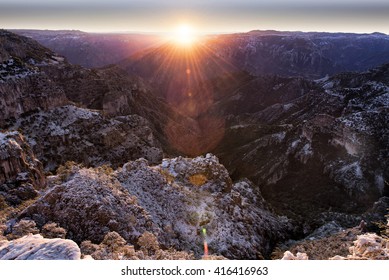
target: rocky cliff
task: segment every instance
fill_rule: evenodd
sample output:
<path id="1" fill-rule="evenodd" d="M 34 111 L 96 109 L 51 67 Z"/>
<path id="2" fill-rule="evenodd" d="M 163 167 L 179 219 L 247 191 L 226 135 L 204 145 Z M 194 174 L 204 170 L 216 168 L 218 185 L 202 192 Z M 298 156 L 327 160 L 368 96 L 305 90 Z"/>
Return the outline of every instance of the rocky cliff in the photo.
<path id="1" fill-rule="evenodd" d="M 50 110 L 34 113 L 28 116 L 20 118 L 13 124 L 12 128 L 22 130 L 24 134 L 28 136 L 28 140 L 35 153 L 41 160 L 47 170 L 54 171 L 62 164 L 71 161 L 82 163 L 87 166 L 111 165 L 115 167 L 123 164 L 127 161 L 143 157 L 154 163 L 160 162 L 163 155 L 161 145 L 155 137 L 148 121 L 137 115 L 130 115 L 111 118 L 106 117 L 99 111 L 93 111 L 77 107 L 72 105 L 68 105 Z"/>
<path id="2" fill-rule="evenodd" d="M 387 78 L 388 64 L 363 73 L 346 73 L 316 81 L 268 76 L 260 77 L 241 75 L 233 79 L 238 82 L 231 89 L 218 81 L 212 81 L 205 85 L 211 88 L 217 101 L 198 118 L 223 120 L 224 124 L 220 130 L 223 136 L 213 151 L 227 168 L 235 179 L 247 177 L 260 187 L 265 197 L 282 213 L 293 216 L 297 213 L 306 220 L 308 213 L 312 213 L 312 220 L 318 222 L 317 213 L 329 212 L 330 217 L 337 216 L 332 212 L 361 213 L 372 207 L 373 203 L 383 196 L 388 195 L 388 189 L 384 182 L 388 176 L 387 156 L 388 144 L 388 82 Z M 230 77 L 221 79 L 229 82 Z"/>
<path id="3" fill-rule="evenodd" d="M 15 118 L 25 113 L 39 109 L 50 109 L 68 103 L 68 101 L 63 90 L 56 85 L 47 74 L 44 69 L 61 67 L 64 63 L 64 58 L 57 55 L 53 52 L 41 46 L 33 40 L 25 38 L 4 30 L 0 30 L 0 109 L 2 113 L 0 117 L 0 124 L 4 125 L 5 120 L 11 118 Z"/>
<path id="4" fill-rule="evenodd" d="M 36 158 L 24 137 L 19 132 L 9 132 L 1 133 L 0 131 L 0 199 L 8 205 L 15 205 L 19 204 L 23 201 L 33 198 L 37 196 L 37 190 L 44 188 L 46 185 L 46 178 L 43 171 L 43 167 L 40 161 Z M 3 204 L 1 208 L 6 207 Z"/>
<path id="5" fill-rule="evenodd" d="M 165 140 L 170 128 L 177 128 L 183 133 L 189 135 L 193 133 L 190 127 L 196 129 L 189 119 L 181 116 L 160 99 L 151 94 L 148 85 L 135 77 L 128 77 L 124 71 L 114 66 L 98 70 L 93 70 L 69 64 L 66 60 L 32 40 L 6 31 L 1 31 L 1 57 L 3 61 L 0 65 L 1 69 L 0 94 L 0 109 L 5 113 L 0 116 L 0 125 L 5 128 L 22 129 L 37 156 L 43 161 L 46 169 L 52 171 L 67 161 L 77 161 L 86 165 L 110 164 L 116 167 L 129 160 L 143 157 L 155 163 L 162 159 L 162 143 L 166 151 L 176 151 L 175 147 Z"/>

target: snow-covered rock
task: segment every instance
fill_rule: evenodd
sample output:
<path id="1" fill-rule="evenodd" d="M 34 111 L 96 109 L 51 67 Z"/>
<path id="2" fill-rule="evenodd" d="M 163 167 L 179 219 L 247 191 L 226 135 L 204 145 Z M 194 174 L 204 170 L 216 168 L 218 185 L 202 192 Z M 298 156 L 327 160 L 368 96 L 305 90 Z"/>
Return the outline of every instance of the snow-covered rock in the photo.
<path id="1" fill-rule="evenodd" d="M 53 171 L 67 161 L 73 161 L 85 164 L 87 166 L 95 166 L 105 164 L 115 167 L 120 166 L 128 161 L 143 157 L 154 163 L 160 162 L 162 155 L 161 145 L 154 135 L 151 125 L 147 120 L 137 115 L 131 115 L 109 118 L 99 111 L 80 108 L 73 105 L 67 105 L 43 112 L 38 112 L 22 118 L 14 123 L 13 129 L 22 129 L 36 154 L 42 161 L 47 169 Z"/>
<path id="2" fill-rule="evenodd" d="M 28 207 L 20 214 L 20 218 L 27 217 L 33 219 L 37 224 L 40 227 L 49 222 L 54 222 L 58 224 L 63 228 L 67 230 L 67 237 L 77 242 L 81 242 L 87 240 L 97 243 L 101 242 L 106 234 L 111 231 L 116 231 L 129 242 L 133 243 L 146 230 L 155 231 L 155 226 L 150 218 L 149 214 L 141 207 L 137 204 L 137 198 L 129 194 L 120 184 L 116 179 L 106 174 L 106 170 L 81 169 L 74 165 L 68 172 L 67 177 L 64 173 L 65 181 L 51 188 L 33 204 Z"/>
<path id="3" fill-rule="evenodd" d="M 67 171 L 63 182 L 59 182 L 37 201 L 22 212 L 18 217 L 34 219 L 39 227 L 51 220 L 67 230 L 67 237 L 79 242 L 89 240 L 96 244 L 100 243 L 108 232 L 115 231 L 130 244 L 135 244 L 142 234 L 147 231 L 155 235 L 163 248 L 171 247 L 180 251 L 192 252 L 197 256 L 203 255 L 203 243 L 202 228 L 206 228 L 210 253 L 236 259 L 254 259 L 269 255 L 275 242 L 286 237 L 286 229 L 289 224 L 287 219 L 279 217 L 271 213 L 258 190 L 248 181 L 244 180 L 233 184 L 226 169 L 220 164 L 215 156 L 209 154 L 205 157 L 165 159 L 162 164 L 150 167 L 146 160 L 141 159 L 127 163 L 116 171 L 109 174 L 104 169 L 81 169 L 76 166 Z"/>

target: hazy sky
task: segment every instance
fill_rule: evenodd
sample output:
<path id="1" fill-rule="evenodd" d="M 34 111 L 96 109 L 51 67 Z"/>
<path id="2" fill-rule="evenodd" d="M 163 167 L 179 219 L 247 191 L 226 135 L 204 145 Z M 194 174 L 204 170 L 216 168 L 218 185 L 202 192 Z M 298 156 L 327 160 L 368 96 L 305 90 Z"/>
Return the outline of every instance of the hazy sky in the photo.
<path id="1" fill-rule="evenodd" d="M 378 31 L 389 34 L 389 0 L 311 0 L 297 0 L 293 1 L 283 0 L 192 0 L 188 1 L 180 0 L 167 0 L 163 1 L 153 0 L 61 0 L 0 0 L 0 28 L 47 29 L 77 29 L 85 31 L 101 32 L 120 31 L 155 32 L 169 32 L 173 30 L 179 25 L 185 23 L 192 26 L 195 30 L 206 33 L 217 32 L 237 32 L 261 29 L 316 31 L 332 31 L 366 33 Z"/>

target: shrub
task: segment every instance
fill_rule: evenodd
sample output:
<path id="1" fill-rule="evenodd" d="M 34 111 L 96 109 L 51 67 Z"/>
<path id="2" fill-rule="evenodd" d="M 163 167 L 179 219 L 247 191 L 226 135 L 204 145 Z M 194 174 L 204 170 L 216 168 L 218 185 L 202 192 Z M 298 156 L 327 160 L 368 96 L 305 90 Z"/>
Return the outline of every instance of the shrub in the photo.
<path id="1" fill-rule="evenodd" d="M 112 174 L 114 171 L 111 166 L 109 166 L 105 164 L 100 166 L 97 169 L 97 171 L 103 173 L 108 176 L 112 175 Z"/>
<path id="2" fill-rule="evenodd" d="M 42 236 L 44 236 L 46 238 L 60 238 L 64 239 L 66 235 L 66 230 L 55 223 L 46 223 L 42 228 L 42 232 L 41 230 Z"/>
<path id="3" fill-rule="evenodd" d="M 133 246 L 127 245 L 127 243 L 118 233 L 114 232 L 108 232 L 105 236 L 102 242 L 98 245 L 94 244 L 89 241 L 83 241 L 80 247 L 83 255 L 91 255 L 95 259 L 100 260 L 104 260 L 111 259 L 109 260 L 132 259 L 138 259 L 134 250 Z"/>
<path id="4" fill-rule="evenodd" d="M 194 226 L 198 226 L 197 225 L 199 222 L 200 217 L 198 213 L 193 211 L 194 212 L 189 212 L 187 218 L 187 219 L 189 223 L 190 224 Z"/>
<path id="5" fill-rule="evenodd" d="M 159 169 L 160 172 L 166 180 L 168 184 L 170 184 L 174 181 L 175 177 L 168 171 L 164 169 Z"/>
<path id="6" fill-rule="evenodd" d="M 67 161 L 64 165 L 60 165 L 57 169 L 57 174 L 60 178 L 63 182 L 64 181 L 68 180 L 71 174 L 73 174 L 83 166 L 76 163 L 73 161 Z"/>
<path id="7" fill-rule="evenodd" d="M 191 175 L 189 178 L 190 183 L 195 186 L 199 187 L 203 185 L 207 182 L 207 177 L 205 175 L 201 174 L 193 174 L 195 175 Z"/>
<path id="8" fill-rule="evenodd" d="M 12 227 L 12 231 L 11 233 L 7 235 L 7 239 L 10 240 L 20 238 L 31 233 L 32 234 L 36 234 L 40 232 L 36 226 L 36 223 L 32 220 L 26 219 L 22 219 L 16 224 Z"/>
<path id="9" fill-rule="evenodd" d="M 155 235 L 147 231 L 140 236 L 138 240 L 138 244 L 143 252 L 147 255 L 153 255 L 159 248 L 159 244 L 157 239 Z"/>
<path id="10" fill-rule="evenodd" d="M 94 244 L 90 241 L 88 240 L 86 240 L 81 243 L 80 248 L 83 255 L 90 255 L 94 254 L 98 249 L 99 251 L 100 246 L 96 244 Z"/>
<path id="11" fill-rule="evenodd" d="M 8 205 L 5 199 L 1 194 L 0 197 L 0 210 L 3 210 L 8 207 Z"/>

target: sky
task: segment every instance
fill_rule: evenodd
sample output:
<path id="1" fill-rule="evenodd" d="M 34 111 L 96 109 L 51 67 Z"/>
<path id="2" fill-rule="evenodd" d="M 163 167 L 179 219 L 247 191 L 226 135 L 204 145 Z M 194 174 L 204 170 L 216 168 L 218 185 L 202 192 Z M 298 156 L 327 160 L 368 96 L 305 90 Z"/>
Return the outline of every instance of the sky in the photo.
<path id="1" fill-rule="evenodd" d="M 180 25 L 185 24 L 200 33 L 228 33 L 245 32 L 253 30 L 315 31 L 365 33 L 380 32 L 389 34 L 389 0 L 274 0 L 168 0 L 162 1 L 154 0 L 8 0 L 0 0 L 0 28 L 11 29 L 62 29 L 79 30 L 93 32 L 115 32 L 166 33 L 171 32 Z"/>

